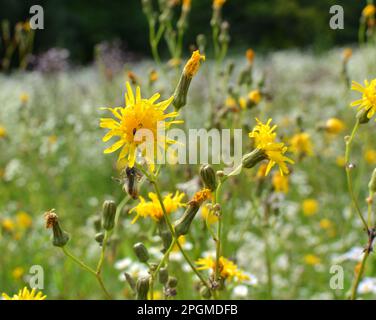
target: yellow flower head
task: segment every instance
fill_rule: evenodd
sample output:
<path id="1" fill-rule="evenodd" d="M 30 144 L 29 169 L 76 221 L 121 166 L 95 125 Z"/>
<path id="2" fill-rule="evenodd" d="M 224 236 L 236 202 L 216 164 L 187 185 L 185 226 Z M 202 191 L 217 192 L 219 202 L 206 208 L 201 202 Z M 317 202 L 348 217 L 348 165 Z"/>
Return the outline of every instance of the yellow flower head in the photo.
<path id="1" fill-rule="evenodd" d="M 373 17 L 376 13 L 376 6 L 372 4 L 369 4 L 363 9 L 362 14 L 364 17 L 369 18 Z"/>
<path id="2" fill-rule="evenodd" d="M 253 64 L 255 56 L 255 54 L 254 50 L 250 49 L 249 48 L 246 52 L 246 57 L 249 63 L 252 64 Z"/>
<path id="3" fill-rule="evenodd" d="M 12 271 L 12 275 L 13 279 L 17 280 L 21 279 L 25 272 L 25 270 L 21 267 L 17 267 Z"/>
<path id="4" fill-rule="evenodd" d="M 7 136 L 7 132 L 5 128 L 0 125 L 0 139 L 3 138 L 5 138 Z"/>
<path id="5" fill-rule="evenodd" d="M 288 193 L 289 187 L 289 179 L 287 175 L 281 175 L 280 172 L 276 172 L 273 176 L 272 183 L 275 191 L 277 192 Z"/>
<path id="6" fill-rule="evenodd" d="M 376 150 L 372 149 L 369 149 L 365 151 L 364 157 L 367 163 L 372 165 L 376 164 Z"/>
<path id="7" fill-rule="evenodd" d="M 10 232 L 11 232 L 15 229 L 15 225 L 14 221 L 9 218 L 4 218 L 6 219 L 3 219 L 1 224 L 4 230 Z"/>
<path id="8" fill-rule="evenodd" d="M 183 0 L 182 3 L 182 7 L 183 11 L 189 11 L 191 7 L 191 0 Z"/>
<path id="9" fill-rule="evenodd" d="M 295 154 L 299 156 L 309 156 L 313 155 L 313 147 L 311 139 L 309 134 L 304 132 L 303 133 L 299 133 L 294 135 L 291 139 L 290 142 L 291 146 L 290 150 Z"/>
<path id="10" fill-rule="evenodd" d="M 226 1 L 227 0 L 213 0 L 213 8 L 218 10 L 219 8 L 220 10 Z"/>
<path id="11" fill-rule="evenodd" d="M 32 219 L 30 215 L 23 211 L 19 211 L 21 212 L 17 212 L 16 216 L 16 220 L 17 224 L 20 228 L 27 229 L 31 227 L 32 223 Z"/>
<path id="12" fill-rule="evenodd" d="M 239 269 L 235 263 L 229 260 L 224 257 L 222 255 L 219 259 L 219 266 L 220 276 L 224 279 L 234 280 L 239 281 L 250 280 L 249 276 L 245 274 L 242 270 Z M 197 266 L 198 266 L 197 270 L 210 270 L 215 273 L 216 265 L 216 261 L 211 257 L 207 257 L 205 258 L 201 258 L 196 261 Z"/>
<path id="13" fill-rule="evenodd" d="M 20 101 L 22 104 L 26 104 L 29 100 L 29 96 L 26 92 L 22 92 L 19 97 Z"/>
<path id="14" fill-rule="evenodd" d="M 11 297 L 4 293 L 2 295 L 5 300 L 44 300 L 46 299 L 46 295 L 43 295 L 43 293 L 39 291 L 37 294 L 36 289 L 32 289 L 30 292 L 27 287 L 25 287 L 21 290 L 19 290 L 18 294 L 15 294 Z"/>
<path id="15" fill-rule="evenodd" d="M 331 228 L 332 228 L 333 224 L 330 220 L 325 218 L 326 219 L 321 219 L 320 222 L 320 227 L 325 230 L 327 230 Z"/>
<path id="16" fill-rule="evenodd" d="M 345 124 L 340 119 L 336 118 L 331 118 L 326 121 L 325 128 L 326 132 L 327 132 L 331 134 L 338 134 L 342 132 L 345 128 Z"/>
<path id="17" fill-rule="evenodd" d="M 216 223 L 218 220 L 218 216 L 214 214 L 212 210 L 210 210 L 207 206 L 203 206 L 202 208 L 201 206 L 201 215 L 204 221 L 205 221 L 210 225 Z"/>
<path id="18" fill-rule="evenodd" d="M 237 103 L 235 99 L 232 97 L 230 96 L 226 98 L 225 102 L 225 106 L 233 110 L 236 110 L 237 108 Z"/>
<path id="19" fill-rule="evenodd" d="M 305 264 L 313 266 L 317 265 L 321 263 L 321 259 L 315 255 L 311 254 L 307 254 L 306 256 L 305 254 L 304 260 Z"/>
<path id="20" fill-rule="evenodd" d="M 203 189 L 195 193 L 192 199 L 189 203 L 196 204 L 199 206 L 205 201 L 211 198 L 212 196 L 212 194 L 210 190 L 206 188 Z"/>
<path id="21" fill-rule="evenodd" d="M 239 104 L 242 109 L 246 109 L 247 107 L 247 101 L 244 97 L 240 97 L 238 101 Z"/>
<path id="22" fill-rule="evenodd" d="M 183 122 L 178 120 L 170 121 L 165 120 L 169 118 L 176 118 L 179 114 L 176 112 L 165 113 L 165 111 L 172 101 L 173 97 L 167 100 L 155 104 L 161 95 L 157 93 L 148 99 L 141 99 L 141 89 L 137 87 L 135 97 L 129 83 L 127 81 L 127 92 L 125 96 L 125 107 L 105 108 L 110 111 L 116 119 L 110 118 L 102 118 L 100 122 L 100 128 L 110 129 L 103 138 L 104 143 L 114 137 L 119 137 L 118 141 L 108 148 L 104 150 L 104 153 L 111 153 L 116 151 L 121 148 L 118 160 L 119 167 L 127 166 L 134 167 L 139 146 L 147 141 L 146 135 L 151 135 L 154 143 L 153 150 L 153 158 L 148 157 L 148 147 L 142 149 L 142 154 L 150 166 L 152 171 L 154 167 L 154 158 L 157 152 L 165 151 L 166 145 L 175 143 L 177 141 L 169 139 L 158 129 L 158 125 L 163 124 L 166 130 L 173 124 Z M 141 134 L 142 137 L 137 136 L 137 130 L 148 130 Z"/>
<path id="23" fill-rule="evenodd" d="M 367 80 L 364 81 L 365 85 L 364 87 L 360 84 L 354 81 L 352 83 L 351 89 L 354 90 L 358 91 L 362 93 L 362 99 L 357 100 L 351 103 L 351 106 L 358 106 L 359 110 L 363 109 L 367 111 L 367 116 L 370 120 L 376 111 L 376 79 L 374 79 L 370 82 Z"/>
<path id="24" fill-rule="evenodd" d="M 205 55 L 201 55 L 199 50 L 197 50 L 193 52 L 191 57 L 185 65 L 183 73 L 189 78 L 193 78 L 198 71 L 200 66 L 200 62 L 203 61 L 205 61 Z"/>
<path id="25" fill-rule="evenodd" d="M 305 216 L 311 216 L 317 213 L 318 209 L 319 206 L 317 201 L 314 199 L 305 199 L 302 204 L 302 206 L 303 212 Z"/>
<path id="26" fill-rule="evenodd" d="M 249 100 L 255 104 L 258 104 L 261 100 L 262 97 L 260 91 L 258 90 L 255 90 L 251 91 L 248 95 Z"/>
<path id="27" fill-rule="evenodd" d="M 132 221 L 132 224 L 136 222 L 139 217 L 144 217 L 142 218 L 150 217 L 156 221 L 158 221 L 163 218 L 163 211 L 160 202 L 159 202 L 157 194 L 150 192 L 148 195 L 151 201 L 147 201 L 141 196 L 139 197 L 140 203 L 135 207 L 129 211 L 129 213 L 136 212 L 136 215 Z M 170 193 L 164 197 L 163 202 L 167 214 L 171 214 L 171 213 L 176 211 L 179 207 L 183 207 L 186 205 L 182 201 L 185 195 L 184 193 L 180 193 L 177 191 L 174 195 Z"/>
<path id="28" fill-rule="evenodd" d="M 275 164 L 279 165 L 279 170 L 281 175 L 290 173 L 287 166 L 286 162 L 293 164 L 295 162 L 284 155 L 288 149 L 283 142 L 276 142 L 276 135 L 275 130 L 277 127 L 275 124 L 272 128 L 270 125 L 272 119 L 269 119 L 266 124 L 264 124 L 256 118 L 257 124 L 254 128 L 253 131 L 249 133 L 249 137 L 254 139 L 255 145 L 256 148 L 264 151 L 269 161 L 268 166 L 266 170 L 265 175 L 267 175 Z"/>

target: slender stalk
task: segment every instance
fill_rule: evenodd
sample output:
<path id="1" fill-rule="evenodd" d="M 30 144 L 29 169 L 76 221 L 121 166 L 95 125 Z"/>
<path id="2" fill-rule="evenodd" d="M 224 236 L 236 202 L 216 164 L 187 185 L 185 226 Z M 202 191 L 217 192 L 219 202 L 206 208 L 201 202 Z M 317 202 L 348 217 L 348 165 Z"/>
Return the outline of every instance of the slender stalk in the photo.
<path id="1" fill-rule="evenodd" d="M 351 152 L 352 142 L 357 131 L 359 127 L 359 120 L 357 120 L 352 131 L 351 135 L 346 142 L 345 160 L 346 166 L 346 175 L 347 179 L 348 189 L 352 202 L 353 206 L 355 207 L 356 211 L 362 222 L 364 226 L 365 230 L 368 230 L 368 225 L 362 214 L 358 203 L 354 193 L 352 180 L 351 173 L 351 169 L 349 161 Z"/>
<path id="2" fill-rule="evenodd" d="M 109 235 L 108 231 L 106 230 L 105 229 L 104 235 L 101 252 L 99 261 L 98 262 L 96 270 L 96 274 L 99 275 L 101 273 L 104 260 L 106 247 L 107 247 L 107 243 Z"/>
<path id="3" fill-rule="evenodd" d="M 353 286 L 351 292 L 351 300 L 356 300 L 358 287 L 363 274 L 367 259 L 369 255 L 369 250 L 366 250 L 363 257 L 361 264 L 360 269 L 354 281 Z"/>

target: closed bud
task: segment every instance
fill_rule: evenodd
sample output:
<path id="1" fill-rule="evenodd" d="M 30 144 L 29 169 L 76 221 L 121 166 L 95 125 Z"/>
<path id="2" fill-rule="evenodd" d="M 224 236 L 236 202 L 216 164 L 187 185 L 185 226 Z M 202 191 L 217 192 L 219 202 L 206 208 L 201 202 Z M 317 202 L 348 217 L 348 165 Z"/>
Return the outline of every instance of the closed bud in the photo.
<path id="1" fill-rule="evenodd" d="M 214 170 L 211 165 L 207 164 L 205 165 L 203 165 L 200 170 L 200 175 L 202 180 L 204 184 L 209 190 L 213 191 L 217 188 L 216 174 Z"/>
<path id="2" fill-rule="evenodd" d="M 95 235 L 95 240 L 101 245 L 102 245 L 104 238 L 104 233 L 102 232 L 100 232 Z"/>
<path id="3" fill-rule="evenodd" d="M 140 243 L 136 243 L 133 247 L 135 253 L 140 262 L 144 262 L 144 263 L 148 261 L 149 259 L 149 255 L 148 251 L 144 245 L 143 243 L 139 242 Z"/>
<path id="4" fill-rule="evenodd" d="M 102 225 L 105 230 L 109 231 L 113 229 L 115 224 L 115 217 L 117 208 L 115 202 L 110 200 L 106 200 L 103 205 L 102 218 Z"/>
<path id="5" fill-rule="evenodd" d="M 245 168 L 251 168 L 253 167 L 261 161 L 266 159 L 266 156 L 263 150 L 259 149 L 256 149 L 242 157 L 242 167 Z"/>
<path id="6" fill-rule="evenodd" d="M 169 278 L 168 276 L 167 287 L 171 288 L 175 288 L 177 287 L 178 281 L 176 277 L 174 277 L 170 276 Z"/>
<path id="7" fill-rule="evenodd" d="M 129 273 L 125 272 L 124 275 L 127 282 L 133 291 L 136 291 L 136 283 L 134 279 Z"/>
<path id="8" fill-rule="evenodd" d="M 175 229 L 175 233 L 177 237 L 187 234 L 191 225 L 192 222 L 198 211 L 200 206 L 198 203 L 193 202 L 188 205 L 188 206 L 182 217 L 176 221 L 174 225 Z"/>
<path id="9" fill-rule="evenodd" d="M 190 85 L 192 78 L 189 77 L 183 73 L 181 77 L 175 90 L 173 104 L 176 110 L 178 110 L 185 106 L 187 102 L 187 96 Z"/>
<path id="10" fill-rule="evenodd" d="M 356 118 L 357 118 L 360 124 L 365 124 L 369 122 L 370 121 L 370 117 L 369 119 L 368 114 L 369 110 L 363 109 L 357 112 L 359 113 L 356 114 Z"/>
<path id="11" fill-rule="evenodd" d="M 159 273 L 159 282 L 164 285 L 165 284 L 167 283 L 169 277 L 168 270 L 167 268 L 160 268 Z"/>
<path id="12" fill-rule="evenodd" d="M 149 289 L 149 285 L 150 277 L 148 276 L 144 277 L 142 277 L 137 280 L 136 287 L 136 299 L 139 300 L 147 300 L 147 296 Z"/>
<path id="13" fill-rule="evenodd" d="M 160 238 L 161 237 L 163 245 L 163 249 L 162 251 L 163 253 L 167 251 L 170 246 L 172 241 L 172 236 L 166 223 L 165 219 L 162 219 L 158 221 L 157 225 L 159 233 Z"/>
<path id="14" fill-rule="evenodd" d="M 93 222 L 94 228 L 96 232 L 100 232 L 102 225 L 101 221 L 101 217 L 100 216 L 96 216 Z"/>
<path id="15" fill-rule="evenodd" d="M 370 180 L 368 185 L 370 192 L 375 193 L 376 193 L 376 167 L 373 172 Z"/>
<path id="16" fill-rule="evenodd" d="M 54 209 L 51 210 L 45 213 L 44 218 L 45 216 L 46 228 L 52 228 L 53 234 L 53 245 L 59 247 L 64 247 L 69 240 L 70 238 L 68 233 L 61 229 L 58 219 L 57 215 L 54 211 Z"/>
<path id="17" fill-rule="evenodd" d="M 201 286 L 200 293 L 201 297 L 205 299 L 209 299 L 211 297 L 211 293 L 209 289 L 205 286 L 203 286 L 202 288 Z"/>

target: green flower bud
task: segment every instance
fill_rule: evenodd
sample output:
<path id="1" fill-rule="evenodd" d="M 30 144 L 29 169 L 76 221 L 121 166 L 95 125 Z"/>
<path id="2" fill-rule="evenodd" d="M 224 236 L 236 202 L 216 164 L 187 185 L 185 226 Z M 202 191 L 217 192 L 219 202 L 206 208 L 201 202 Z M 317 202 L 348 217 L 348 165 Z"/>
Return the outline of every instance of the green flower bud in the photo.
<path id="1" fill-rule="evenodd" d="M 179 237 L 179 236 L 187 234 L 191 225 L 191 224 L 199 209 L 200 205 L 194 202 L 193 202 L 188 205 L 188 206 L 182 217 L 176 221 L 174 225 L 175 231 L 176 236 Z"/>
<path id="2" fill-rule="evenodd" d="M 125 272 L 124 275 L 125 277 L 127 282 L 133 291 L 136 291 L 136 283 L 134 279 L 129 273 Z"/>
<path id="3" fill-rule="evenodd" d="M 102 227 L 101 218 L 100 216 L 96 216 L 93 222 L 94 228 L 96 232 L 100 232 L 100 231 Z"/>
<path id="4" fill-rule="evenodd" d="M 361 109 L 356 115 L 356 117 L 358 120 L 360 124 L 365 124 L 369 122 L 370 120 L 370 118 L 368 118 L 368 114 L 369 110 L 363 109 Z"/>
<path id="5" fill-rule="evenodd" d="M 376 193 L 376 167 L 373 172 L 370 180 L 368 185 L 370 192 L 375 193 Z"/>
<path id="6" fill-rule="evenodd" d="M 203 165 L 200 170 L 200 174 L 201 178 L 204 183 L 205 187 L 206 187 L 210 190 L 213 191 L 217 188 L 216 174 L 211 165 L 205 164 L 207 165 Z"/>
<path id="7" fill-rule="evenodd" d="M 164 285 L 165 284 L 167 283 L 169 277 L 168 273 L 168 269 L 166 268 L 160 268 L 159 273 L 159 282 Z"/>
<path id="8" fill-rule="evenodd" d="M 259 149 L 256 149 L 242 157 L 242 164 L 243 168 L 252 168 L 257 164 L 263 160 L 264 160 L 267 158 L 265 153 L 263 150 Z"/>
<path id="9" fill-rule="evenodd" d="M 201 286 L 200 293 L 201 297 L 205 299 L 209 299 L 211 297 L 211 293 L 209 289 L 205 286 L 203 286 L 202 288 Z"/>
<path id="10" fill-rule="evenodd" d="M 95 235 L 95 240 L 101 245 L 102 245 L 104 238 L 104 233 L 102 232 L 100 232 Z"/>
<path id="11" fill-rule="evenodd" d="M 173 104 L 176 110 L 179 110 L 186 105 L 187 101 L 187 96 L 190 85 L 192 78 L 187 75 L 183 72 L 181 76 L 177 86 L 174 93 L 174 97 Z"/>
<path id="12" fill-rule="evenodd" d="M 171 288 L 175 288 L 177 287 L 178 281 L 176 277 L 174 277 L 170 276 L 169 278 L 168 276 L 167 287 Z"/>
<path id="13" fill-rule="evenodd" d="M 70 238 L 68 233 L 61 229 L 58 219 L 57 215 L 54 211 L 54 209 L 51 210 L 45 213 L 46 228 L 52 228 L 53 234 L 53 245 L 59 247 L 64 247 L 69 240 Z"/>
<path id="14" fill-rule="evenodd" d="M 110 200 L 106 200 L 103 205 L 102 220 L 102 225 L 105 230 L 109 231 L 113 229 L 115 224 L 115 217 L 117 208 L 115 202 Z"/>
<path id="15" fill-rule="evenodd" d="M 147 276 L 138 279 L 136 285 L 136 299 L 139 300 L 147 300 L 147 296 L 149 289 L 149 284 L 150 278 L 151 277 Z"/>
<path id="16" fill-rule="evenodd" d="M 139 242 L 140 243 L 136 243 L 133 247 L 135 253 L 140 262 L 144 262 L 144 263 L 148 261 L 149 259 L 149 255 L 148 251 L 144 245 L 143 243 Z"/>

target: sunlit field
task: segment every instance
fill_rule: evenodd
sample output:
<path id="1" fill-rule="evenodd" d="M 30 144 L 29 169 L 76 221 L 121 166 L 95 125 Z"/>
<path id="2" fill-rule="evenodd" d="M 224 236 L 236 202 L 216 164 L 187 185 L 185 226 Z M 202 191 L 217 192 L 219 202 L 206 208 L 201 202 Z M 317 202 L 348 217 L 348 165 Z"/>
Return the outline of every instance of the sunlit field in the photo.
<path id="1" fill-rule="evenodd" d="M 263 54 L 251 49 L 228 51 L 223 25 L 216 31 L 214 23 L 213 33 L 220 32 L 213 50 L 200 38 L 194 52 L 175 44 L 170 60 L 161 58 L 151 42 L 154 58 L 128 62 L 116 68 L 98 51 L 95 62 L 91 66 L 27 71 L 21 69 L 0 75 L 0 291 L 6 300 L 22 289 L 43 282 L 43 288 L 36 288 L 51 299 L 376 299 L 376 265 L 372 248 L 374 236 L 376 177 L 376 150 L 374 113 L 376 109 L 375 46 L 371 39 L 359 46 L 339 47 L 317 54 L 309 50 L 283 50 Z M 185 163 L 154 164 L 139 147 L 134 137 L 140 128 L 153 129 L 157 119 L 187 132 L 191 129 L 232 129 L 242 129 L 241 161 L 234 174 L 226 163 L 212 163 L 212 158 L 196 163 Z M 175 143 L 164 137 L 156 141 L 155 155 Z M 214 12 L 222 12 L 218 19 L 226 15 L 226 7 L 218 0 Z M 187 138 L 182 149 L 188 150 L 190 142 Z M 156 93 L 161 94 L 158 100 L 151 98 Z"/>

